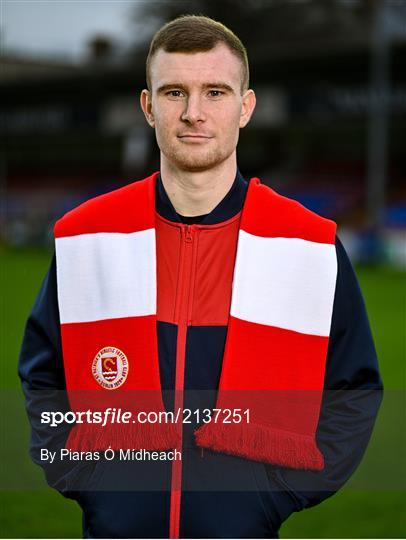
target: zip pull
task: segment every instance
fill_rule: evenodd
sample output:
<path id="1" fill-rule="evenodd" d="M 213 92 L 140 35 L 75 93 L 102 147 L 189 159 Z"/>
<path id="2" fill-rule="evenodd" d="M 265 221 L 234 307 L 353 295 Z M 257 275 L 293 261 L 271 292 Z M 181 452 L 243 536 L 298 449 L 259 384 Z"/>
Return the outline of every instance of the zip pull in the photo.
<path id="1" fill-rule="evenodd" d="M 192 228 L 191 225 L 186 225 L 185 234 L 185 242 L 191 243 L 193 240 L 192 232 Z"/>
<path id="2" fill-rule="evenodd" d="M 204 449 L 202 446 L 201 451 L 201 458 L 205 457 L 204 456 Z"/>

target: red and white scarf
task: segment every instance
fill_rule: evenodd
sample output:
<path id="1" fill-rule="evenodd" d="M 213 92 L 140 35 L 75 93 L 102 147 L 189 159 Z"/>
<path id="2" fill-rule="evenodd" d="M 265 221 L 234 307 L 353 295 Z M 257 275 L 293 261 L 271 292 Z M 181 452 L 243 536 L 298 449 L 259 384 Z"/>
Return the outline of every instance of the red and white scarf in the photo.
<path id="1" fill-rule="evenodd" d="M 316 443 L 316 432 L 320 411 L 337 273 L 335 245 L 336 224 L 310 211 L 296 201 L 282 196 L 253 177 L 250 182 L 241 216 L 233 281 L 230 313 L 216 408 L 249 409 L 249 420 L 236 423 L 210 422 L 199 427 L 195 433 L 197 445 L 215 450 L 294 468 L 321 470 L 324 466 L 323 457 Z M 157 172 L 149 177 L 88 201 L 63 216 L 55 225 L 58 295 L 66 386 L 73 411 L 102 410 L 109 406 L 131 410 L 164 411 L 160 383 L 157 338 L 157 284 L 155 226 L 155 188 Z M 74 450 L 92 450 L 106 448 L 130 448 L 169 449 L 177 446 L 179 432 L 175 424 L 116 424 L 103 427 L 96 424 L 83 423 L 74 425 L 66 446 Z"/>

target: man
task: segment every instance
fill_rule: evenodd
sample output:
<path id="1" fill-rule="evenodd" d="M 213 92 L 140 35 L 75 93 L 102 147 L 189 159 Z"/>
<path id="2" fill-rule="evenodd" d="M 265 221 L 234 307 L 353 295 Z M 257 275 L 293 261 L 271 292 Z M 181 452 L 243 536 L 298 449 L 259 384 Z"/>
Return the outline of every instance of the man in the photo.
<path id="1" fill-rule="evenodd" d="M 159 173 L 89 201 L 63 216 L 55 226 L 56 254 L 27 324 L 19 367 L 32 426 L 32 457 L 44 468 L 49 484 L 79 502 L 84 512 L 84 537 L 278 537 L 278 529 L 291 513 L 319 503 L 340 489 L 358 465 L 369 440 L 382 395 L 382 382 L 363 300 L 355 275 L 333 223 L 263 185 L 258 179 L 245 180 L 237 169 L 236 150 L 239 132 L 249 121 L 255 106 L 255 92 L 250 88 L 247 55 L 239 39 L 225 26 L 206 17 L 185 16 L 168 23 L 154 36 L 147 61 L 147 89 L 141 92 L 141 107 L 150 126 L 155 130 L 161 161 Z M 189 421 L 98 425 L 80 422 L 55 428 L 40 424 L 38 411 L 118 410 L 121 406 L 136 413 L 186 410 Z M 126 449 L 181 450 L 182 460 L 147 462 L 103 459 L 95 463 L 59 461 L 57 467 L 39 458 L 41 447 L 89 452 Z M 57 395 L 55 389 L 66 389 L 68 394 Z"/>

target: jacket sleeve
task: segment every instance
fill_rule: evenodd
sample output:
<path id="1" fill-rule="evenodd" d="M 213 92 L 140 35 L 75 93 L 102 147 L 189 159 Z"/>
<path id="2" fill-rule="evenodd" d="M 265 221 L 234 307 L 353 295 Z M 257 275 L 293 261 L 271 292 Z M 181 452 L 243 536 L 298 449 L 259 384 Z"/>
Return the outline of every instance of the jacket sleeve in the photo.
<path id="1" fill-rule="evenodd" d="M 338 268 L 328 351 L 326 362 L 325 382 L 320 415 L 316 436 L 317 444 L 324 457 L 326 467 L 321 471 L 302 471 L 280 467 L 268 466 L 267 470 L 271 483 L 275 482 L 278 490 L 273 493 L 276 506 L 282 522 L 293 512 L 317 505 L 338 491 L 356 470 L 366 450 L 383 396 L 383 385 L 379 370 L 377 357 L 364 301 L 355 272 L 340 239 L 336 235 L 336 249 Z"/>
<path id="2" fill-rule="evenodd" d="M 57 300 L 56 259 L 54 254 L 49 268 L 26 324 L 19 360 L 19 372 L 26 403 L 26 409 L 31 426 L 30 453 L 32 460 L 43 468 L 48 484 L 59 491 L 65 496 L 75 498 L 71 490 L 79 489 L 79 478 L 81 483 L 85 482 L 87 475 L 91 471 L 89 465 L 80 461 L 75 463 L 67 459 L 61 459 L 60 450 L 63 448 L 72 426 L 63 422 L 54 428 L 41 422 L 41 412 L 59 411 L 64 413 L 70 410 L 66 389 L 63 366 L 58 304 Z M 53 463 L 43 457 L 46 450 L 56 452 Z"/>

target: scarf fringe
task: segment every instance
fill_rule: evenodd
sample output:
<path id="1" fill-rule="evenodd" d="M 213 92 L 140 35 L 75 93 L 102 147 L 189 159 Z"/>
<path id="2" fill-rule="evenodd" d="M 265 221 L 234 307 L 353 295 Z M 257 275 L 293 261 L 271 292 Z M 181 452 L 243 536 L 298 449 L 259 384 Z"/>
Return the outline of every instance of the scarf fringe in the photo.
<path id="1" fill-rule="evenodd" d="M 167 450 L 175 448 L 179 446 L 179 431 L 175 424 L 109 424 L 103 427 L 95 425 L 83 424 L 75 424 L 64 446 L 71 451 L 90 451 L 105 450 L 109 448 L 113 450 L 141 449 L 152 450 Z"/>
<path id="2" fill-rule="evenodd" d="M 271 463 L 296 469 L 324 470 L 324 459 L 316 444 L 315 440 L 310 436 L 288 432 L 259 424 L 220 424 L 208 423 L 201 426 L 194 432 L 197 445 L 217 451 L 239 456 L 252 460 Z"/>

